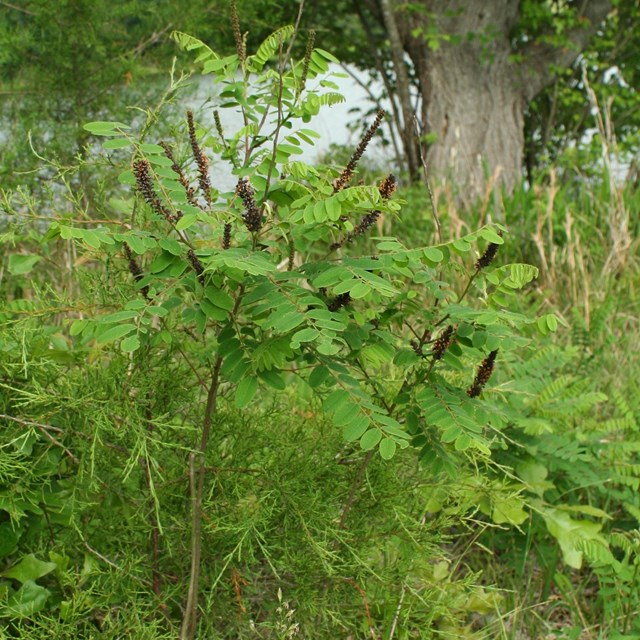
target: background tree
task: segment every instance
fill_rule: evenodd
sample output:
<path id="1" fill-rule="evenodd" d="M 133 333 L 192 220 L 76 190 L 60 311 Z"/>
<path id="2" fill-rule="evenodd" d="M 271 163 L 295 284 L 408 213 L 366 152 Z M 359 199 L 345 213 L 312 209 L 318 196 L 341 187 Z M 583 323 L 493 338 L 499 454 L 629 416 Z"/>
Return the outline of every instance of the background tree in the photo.
<path id="1" fill-rule="evenodd" d="M 387 41 L 401 117 L 400 129 L 410 173 L 415 176 L 418 172 L 414 122 L 411 114 L 417 110 L 425 138 L 429 143 L 427 160 L 433 173 L 454 177 L 465 197 L 471 198 L 483 192 L 487 173 L 499 173 L 501 183 L 510 190 L 521 180 L 525 140 L 525 115 L 528 105 L 558 78 L 558 71 L 573 65 L 608 18 L 615 19 L 614 4 L 608 0 L 592 0 L 581 2 L 518 2 L 498 0 L 476 4 L 454 0 L 436 3 L 426 0 L 399 5 L 388 0 L 369 0 L 358 13 L 372 45 L 383 38 Z M 406 72 L 407 55 L 410 62 L 410 73 Z"/>
<path id="2" fill-rule="evenodd" d="M 587 66 L 589 80 L 606 108 L 608 98 L 616 93 L 610 108 L 612 128 L 632 151 L 637 145 L 637 104 L 640 3 L 607 0 L 520 2 L 494 0 L 480 4 L 423 0 L 402 4 L 389 0 L 317 2 L 304 8 L 300 33 L 315 29 L 324 48 L 382 80 L 383 91 L 391 100 L 401 166 L 415 179 L 422 171 L 416 132 L 421 133 L 431 174 L 452 177 L 460 186 L 460 193 L 470 200 L 483 190 L 486 176 L 499 171 L 502 185 L 510 189 L 521 180 L 526 169 L 530 182 L 536 169 L 584 136 L 593 123 L 579 62 Z M 82 149 L 87 137 L 80 124 L 94 118 L 122 119 L 125 103 L 149 101 L 164 86 L 153 77 L 156 69 L 164 70 L 175 49 L 167 40 L 172 29 L 195 33 L 218 51 L 234 52 L 227 0 L 146 3 L 135 0 L 94 1 L 74 0 L 53 4 L 42 0 L 28 0 L 6 7 L 0 14 L 0 76 L 3 115 L 7 140 L 0 159 L 0 172 L 10 184 L 16 168 L 28 165 L 27 130 L 31 131 L 40 149 L 46 140 L 47 153 L 65 153 L 68 159 Z M 260 42 L 275 24 L 293 23 L 298 6 L 291 3 L 245 0 L 239 4 L 241 29 L 248 34 L 250 48 Z M 303 36 L 296 45 L 305 46 Z"/>

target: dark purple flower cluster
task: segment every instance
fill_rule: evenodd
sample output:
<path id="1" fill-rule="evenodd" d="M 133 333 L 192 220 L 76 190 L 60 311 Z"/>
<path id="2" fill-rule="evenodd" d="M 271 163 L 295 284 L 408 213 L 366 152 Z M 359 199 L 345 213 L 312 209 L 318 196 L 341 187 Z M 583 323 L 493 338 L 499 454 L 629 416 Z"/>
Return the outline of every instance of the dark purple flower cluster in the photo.
<path id="1" fill-rule="evenodd" d="M 472 398 L 479 396 L 485 386 L 491 377 L 493 371 L 498 350 L 494 350 L 484 359 L 478 369 L 473 383 L 467 391 L 467 395 Z"/>
<path id="2" fill-rule="evenodd" d="M 349 162 L 343 171 L 333 184 L 334 192 L 335 193 L 345 188 L 350 182 L 356 167 L 359 161 L 371 140 L 384 119 L 385 113 L 383 110 L 379 110 L 373 123 L 369 128 L 361 140 L 356 149 Z"/>
<path id="3" fill-rule="evenodd" d="M 123 249 L 128 262 L 129 271 L 136 282 L 140 281 L 143 277 L 143 273 L 141 268 L 135 259 L 131 250 L 128 244 L 124 241 L 123 245 Z M 148 286 L 144 286 L 139 290 L 145 299 L 149 300 L 149 290 Z"/>
<path id="4" fill-rule="evenodd" d="M 434 342 L 432 350 L 432 353 L 434 360 L 441 360 L 451 343 L 455 327 L 452 325 L 448 325 L 442 332 Z"/>
<path id="5" fill-rule="evenodd" d="M 164 205 L 155 191 L 151 175 L 149 162 L 145 159 L 138 159 L 133 164 L 133 170 L 138 190 L 152 210 L 172 224 L 175 224 L 181 217 L 180 213 L 174 214 Z"/>
<path id="6" fill-rule="evenodd" d="M 249 182 L 248 178 L 241 178 L 238 182 L 236 188 L 236 193 L 242 200 L 245 210 L 242 216 L 246 227 L 251 232 L 259 232 L 262 226 L 262 215 L 255 201 L 255 192 Z"/>
<path id="7" fill-rule="evenodd" d="M 211 206 L 211 187 L 208 170 L 209 163 L 206 156 L 200 147 L 196 135 L 192 110 L 187 110 L 187 118 L 189 137 L 193 155 L 198 169 L 198 177 L 200 189 L 208 205 Z"/>

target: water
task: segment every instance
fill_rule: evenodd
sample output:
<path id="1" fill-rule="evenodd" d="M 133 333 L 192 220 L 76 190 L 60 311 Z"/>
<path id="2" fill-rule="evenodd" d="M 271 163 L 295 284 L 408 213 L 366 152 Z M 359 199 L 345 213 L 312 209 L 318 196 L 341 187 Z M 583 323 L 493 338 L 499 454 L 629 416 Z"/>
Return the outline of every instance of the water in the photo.
<path id="1" fill-rule="evenodd" d="M 354 150 L 360 139 L 362 129 L 358 126 L 359 114 L 371 110 L 372 104 L 366 90 L 351 77 L 334 77 L 330 79 L 338 85 L 337 92 L 345 96 L 345 102 L 321 108 L 319 113 L 307 124 L 298 119 L 294 121 L 294 129 L 307 128 L 314 130 L 320 135 L 313 146 L 305 143 L 300 146 L 302 153 L 292 156 L 291 160 L 298 160 L 311 164 L 316 163 L 327 156 L 332 144 L 343 145 Z M 213 83 L 210 76 L 197 76 L 192 80 L 195 87 L 192 94 L 186 101 L 186 106 L 192 109 L 203 126 L 214 127 L 213 110 L 219 107 L 221 100 L 217 97 L 221 89 L 221 85 Z M 232 175 L 230 165 L 220 161 L 212 167 L 212 176 L 217 188 L 224 191 L 233 189 L 238 179 Z M 225 108 L 218 111 L 226 137 L 230 137 L 244 125 L 240 108 Z M 388 154 L 381 144 L 374 140 L 367 150 L 367 158 L 375 162 L 381 162 L 388 159 Z M 342 69 L 337 65 L 332 65 L 331 72 L 341 73 Z M 265 131 L 270 131 L 273 127 L 266 127 Z M 368 120 L 373 121 L 373 115 Z"/>

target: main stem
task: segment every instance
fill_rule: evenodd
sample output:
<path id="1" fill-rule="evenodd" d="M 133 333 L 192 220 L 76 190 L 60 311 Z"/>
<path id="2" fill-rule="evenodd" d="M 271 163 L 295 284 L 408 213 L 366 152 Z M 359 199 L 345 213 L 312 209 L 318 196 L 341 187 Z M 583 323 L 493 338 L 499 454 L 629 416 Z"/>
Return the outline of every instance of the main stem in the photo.
<path id="1" fill-rule="evenodd" d="M 202 540 L 201 532 L 202 526 L 202 506 L 206 468 L 206 450 L 210 435 L 212 422 L 217 405 L 222 357 L 218 356 L 215 362 L 209 387 L 200 443 L 197 451 L 190 454 L 189 467 L 191 484 L 192 514 L 191 560 L 189 588 L 180 637 L 181 640 L 192 640 L 195 636 L 197 625 L 197 611 L 199 592 L 199 582 Z"/>

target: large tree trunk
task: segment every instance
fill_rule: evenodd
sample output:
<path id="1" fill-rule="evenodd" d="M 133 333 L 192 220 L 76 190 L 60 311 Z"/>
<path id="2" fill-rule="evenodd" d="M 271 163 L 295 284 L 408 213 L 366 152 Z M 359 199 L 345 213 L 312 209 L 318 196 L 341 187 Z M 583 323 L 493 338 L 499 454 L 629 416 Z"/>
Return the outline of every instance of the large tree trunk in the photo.
<path id="1" fill-rule="evenodd" d="M 434 53 L 422 81 L 428 82 L 429 94 L 423 97 L 424 129 L 432 142 L 427 153 L 427 162 L 431 173 L 441 178 L 445 178 L 457 185 L 460 198 L 467 203 L 482 194 L 489 175 L 496 174 L 497 182 L 510 191 L 521 179 L 524 151 L 524 123 L 523 114 L 525 103 L 522 87 L 517 80 L 506 51 L 494 52 L 491 64 L 484 62 L 473 47 L 448 46 Z"/>
<path id="2" fill-rule="evenodd" d="M 400 39 L 413 64 L 422 100 L 421 113 L 423 132 L 429 145 L 426 157 L 430 174 L 454 182 L 461 200 L 468 204 L 484 194 L 488 176 L 497 176 L 495 184 L 509 191 L 523 179 L 524 135 L 524 111 L 526 104 L 555 79 L 551 66 L 570 66 L 611 9 L 611 0 L 583 0 L 576 6 L 581 19 L 575 29 L 567 33 L 567 46 L 557 48 L 532 39 L 530 45 L 515 52 L 512 47 L 513 30 L 519 19 L 520 2 L 513 0 L 486 0 L 479 2 L 464 0 L 420 0 L 421 11 L 396 8 L 394 15 Z M 381 9 L 388 0 L 378 0 Z"/>

